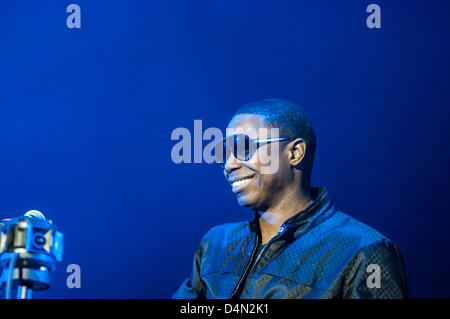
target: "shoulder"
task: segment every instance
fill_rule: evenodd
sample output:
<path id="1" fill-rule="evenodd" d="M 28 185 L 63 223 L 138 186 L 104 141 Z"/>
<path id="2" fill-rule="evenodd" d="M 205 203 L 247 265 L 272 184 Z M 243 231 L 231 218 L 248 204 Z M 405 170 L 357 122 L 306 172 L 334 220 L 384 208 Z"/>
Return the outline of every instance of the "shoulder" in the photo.
<path id="1" fill-rule="evenodd" d="M 402 257 L 400 251 L 393 241 L 375 229 L 352 217 L 340 211 L 336 211 L 330 218 L 322 223 L 320 231 L 317 237 L 319 242 L 325 243 L 336 252 L 334 256 L 336 260 L 340 259 L 348 261 L 347 266 L 351 268 L 354 267 L 358 268 L 360 264 L 378 264 L 385 269 L 390 269 L 390 272 L 397 272 L 399 277 L 402 272 L 403 266 Z"/>
<path id="2" fill-rule="evenodd" d="M 349 215 L 340 211 L 336 211 L 334 215 L 323 223 L 322 232 L 327 232 L 329 237 L 337 241 L 348 244 L 349 247 L 357 250 L 372 246 L 381 245 L 385 245 L 388 243 L 392 243 L 392 241 L 380 232 Z"/>

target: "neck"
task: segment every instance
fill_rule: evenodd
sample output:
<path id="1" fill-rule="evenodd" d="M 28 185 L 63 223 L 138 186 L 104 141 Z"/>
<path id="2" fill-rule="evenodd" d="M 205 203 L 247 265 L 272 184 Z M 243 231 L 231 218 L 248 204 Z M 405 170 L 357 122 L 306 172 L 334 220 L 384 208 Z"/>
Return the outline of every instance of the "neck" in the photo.
<path id="1" fill-rule="evenodd" d="M 278 231 L 278 228 L 288 219 L 308 207 L 312 200 L 311 192 L 309 187 L 305 189 L 298 187 L 300 188 L 284 194 L 281 200 L 273 206 L 264 211 L 258 211 L 260 216 L 259 221 L 263 244 L 267 243 Z"/>

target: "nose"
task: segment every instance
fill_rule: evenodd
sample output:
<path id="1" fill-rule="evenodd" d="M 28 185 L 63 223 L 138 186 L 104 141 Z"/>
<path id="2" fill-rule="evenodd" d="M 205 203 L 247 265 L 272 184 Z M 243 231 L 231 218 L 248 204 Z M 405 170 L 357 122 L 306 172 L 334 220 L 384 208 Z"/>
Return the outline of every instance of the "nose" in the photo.
<path id="1" fill-rule="evenodd" d="M 228 174 L 234 171 L 242 166 L 242 165 L 238 159 L 232 154 L 230 154 L 225 163 L 224 168 L 225 174 Z"/>

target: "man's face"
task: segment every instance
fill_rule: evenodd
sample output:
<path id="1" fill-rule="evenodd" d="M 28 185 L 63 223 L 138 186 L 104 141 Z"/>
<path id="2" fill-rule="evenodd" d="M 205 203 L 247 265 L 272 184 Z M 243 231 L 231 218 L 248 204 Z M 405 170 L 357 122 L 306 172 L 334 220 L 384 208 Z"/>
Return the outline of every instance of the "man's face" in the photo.
<path id="1" fill-rule="evenodd" d="M 246 207 L 256 210 L 264 211 L 275 205 L 282 197 L 285 189 L 293 182 L 293 176 L 289 160 L 289 152 L 286 146 L 288 142 L 274 142 L 270 144 L 263 144 L 256 150 L 255 154 L 246 161 L 242 161 L 236 158 L 231 153 L 224 166 L 224 174 L 237 198 L 240 205 Z M 265 138 L 274 136 L 259 136 L 261 132 L 270 131 L 271 127 L 265 123 L 262 116 L 251 114 L 241 114 L 232 118 L 227 128 L 227 136 L 242 133 L 247 134 L 252 138 Z M 269 174 L 265 172 L 264 167 L 268 167 L 268 161 L 276 160 L 278 168 Z M 279 148 L 278 156 L 274 159 L 274 150 L 275 146 Z"/>

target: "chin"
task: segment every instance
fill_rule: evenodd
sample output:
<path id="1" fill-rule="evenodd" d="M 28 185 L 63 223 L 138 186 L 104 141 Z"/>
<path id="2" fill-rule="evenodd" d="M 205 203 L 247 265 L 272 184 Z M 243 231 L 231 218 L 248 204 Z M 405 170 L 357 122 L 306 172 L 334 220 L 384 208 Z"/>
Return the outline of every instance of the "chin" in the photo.
<path id="1" fill-rule="evenodd" d="M 246 195 L 238 194 L 237 196 L 237 200 L 240 206 L 248 208 L 250 208 L 252 207 L 254 203 L 253 202 L 249 197 L 250 196 Z"/>
<path id="2" fill-rule="evenodd" d="M 240 206 L 254 210 L 259 210 L 259 208 L 258 201 L 253 197 L 255 196 L 239 194 L 238 196 L 237 194 L 237 199 Z"/>

